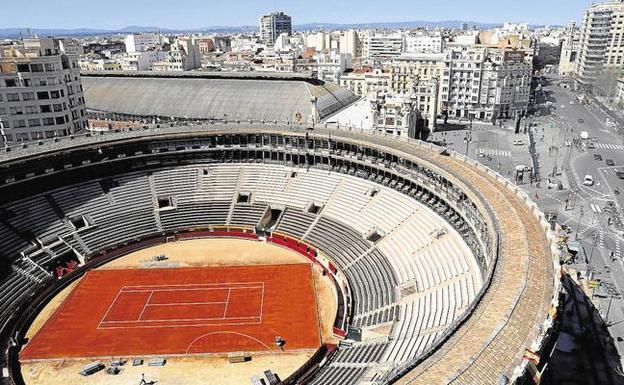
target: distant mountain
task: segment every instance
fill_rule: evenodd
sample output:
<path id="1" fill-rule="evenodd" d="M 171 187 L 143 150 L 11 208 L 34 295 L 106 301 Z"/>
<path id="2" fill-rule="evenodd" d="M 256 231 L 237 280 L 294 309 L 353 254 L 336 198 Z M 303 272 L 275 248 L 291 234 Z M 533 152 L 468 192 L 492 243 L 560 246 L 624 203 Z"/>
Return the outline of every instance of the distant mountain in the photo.
<path id="1" fill-rule="evenodd" d="M 211 26 L 199 28 L 183 29 L 170 29 L 157 27 L 135 26 L 129 26 L 124 28 L 115 30 L 107 29 L 94 29 L 82 28 L 78 29 L 8 28 L 0 28 L 0 38 L 17 38 L 21 36 L 25 37 L 30 35 L 47 36 L 68 37 L 102 35 L 110 35 L 159 31 L 163 33 L 182 33 L 193 32 L 216 33 L 250 33 L 258 31 L 258 26 Z M 417 21 L 395 22 L 349 23 L 344 24 L 332 23 L 308 23 L 293 26 L 296 31 L 363 29 L 395 29 L 418 28 L 458 28 L 465 23 L 470 27 L 475 26 L 480 29 L 487 29 L 501 26 L 503 23 L 488 23 L 454 20 L 446 21 Z M 543 25 L 534 25 L 531 27 L 543 27 Z"/>
<path id="2" fill-rule="evenodd" d="M 322 29 L 331 30 L 360 29 L 396 29 L 419 28 L 458 28 L 465 23 L 472 27 L 474 24 L 477 28 L 486 29 L 502 26 L 502 23 L 485 23 L 466 21 L 407 21 L 403 22 L 384 22 L 362 23 L 339 24 L 325 23 L 312 23 L 299 25 L 295 25 L 295 29 L 301 31 L 318 30 Z"/>

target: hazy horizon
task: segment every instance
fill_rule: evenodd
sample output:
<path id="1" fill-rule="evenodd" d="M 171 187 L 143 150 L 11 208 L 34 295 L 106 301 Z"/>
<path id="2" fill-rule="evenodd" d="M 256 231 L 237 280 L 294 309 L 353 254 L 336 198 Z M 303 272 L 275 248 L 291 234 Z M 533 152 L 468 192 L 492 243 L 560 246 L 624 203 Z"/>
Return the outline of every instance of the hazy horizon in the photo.
<path id="1" fill-rule="evenodd" d="M 31 12 L 23 12 L 23 3 L 13 2 L 2 5 L 6 15 L 11 15 L 9 24 L 0 28 L 67 29 L 98 29 L 115 30 L 130 26 L 155 27 L 170 29 L 197 29 L 213 26 L 230 26 L 235 27 L 257 25 L 259 16 L 274 10 L 274 1 L 244 0 L 232 0 L 226 3 L 217 3 L 189 0 L 183 2 L 147 1 L 143 0 L 130 2 L 118 0 L 97 3 L 85 2 L 78 4 L 69 0 L 59 0 L 52 2 L 41 0 L 31 0 L 28 7 Z M 551 0 L 547 2 L 532 0 L 499 0 L 495 2 L 482 0 L 467 1 L 449 0 L 426 1 L 390 0 L 383 2 L 368 0 L 344 0 L 339 2 L 324 0 L 302 2 L 294 0 L 277 1 L 277 9 L 292 15 L 294 24 L 298 25 L 312 23 L 345 24 L 422 21 L 435 22 L 453 20 L 460 20 L 484 23 L 523 22 L 531 24 L 564 25 L 571 21 L 581 19 L 584 9 L 593 1 L 583 0 Z"/>

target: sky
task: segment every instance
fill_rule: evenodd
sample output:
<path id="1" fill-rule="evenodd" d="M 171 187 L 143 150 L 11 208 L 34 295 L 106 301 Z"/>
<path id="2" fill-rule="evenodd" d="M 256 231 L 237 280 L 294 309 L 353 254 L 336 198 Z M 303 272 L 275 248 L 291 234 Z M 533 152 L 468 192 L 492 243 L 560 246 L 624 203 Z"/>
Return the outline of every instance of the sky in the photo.
<path id="1" fill-rule="evenodd" d="M 429 21 L 458 20 L 501 23 L 505 21 L 563 25 L 573 20 L 581 20 L 583 11 L 593 0 L 293 0 L 91 0 L 42 0 L 8 1 L 2 0 L 2 12 L 4 16 L 0 28 L 24 27 L 33 28 L 91 28 L 116 29 L 128 26 L 140 26 L 179 29 L 191 29 L 218 25 L 237 26 L 258 24 L 259 15 L 272 11 L 277 3 L 277 8 L 292 16 L 295 25 L 313 22 L 338 23 L 390 22 L 424 20 Z"/>

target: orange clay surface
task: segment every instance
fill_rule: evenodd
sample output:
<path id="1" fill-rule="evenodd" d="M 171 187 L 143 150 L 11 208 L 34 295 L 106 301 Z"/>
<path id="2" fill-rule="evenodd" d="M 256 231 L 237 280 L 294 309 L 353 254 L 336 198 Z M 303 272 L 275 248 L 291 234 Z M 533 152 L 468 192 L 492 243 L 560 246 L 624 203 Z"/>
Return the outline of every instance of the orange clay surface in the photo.
<path id="1" fill-rule="evenodd" d="M 275 337 L 280 336 L 285 341 L 284 350 L 316 349 L 321 345 L 311 267 L 310 263 L 289 265 L 247 266 L 199 268 L 111 270 L 95 270 L 88 272 L 58 309 L 25 347 L 20 355 L 23 360 L 52 359 L 56 358 L 202 354 L 236 352 L 276 352 Z"/>

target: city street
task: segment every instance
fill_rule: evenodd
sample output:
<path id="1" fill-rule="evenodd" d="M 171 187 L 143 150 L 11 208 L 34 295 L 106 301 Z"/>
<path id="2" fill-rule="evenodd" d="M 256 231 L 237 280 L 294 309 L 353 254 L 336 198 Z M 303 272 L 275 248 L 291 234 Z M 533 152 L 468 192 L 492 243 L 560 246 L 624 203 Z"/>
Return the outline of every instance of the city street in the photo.
<path id="1" fill-rule="evenodd" d="M 621 294 L 624 289 L 624 256 L 621 249 L 624 244 L 621 209 L 624 205 L 624 180 L 618 178 L 617 171 L 624 171 L 624 144 L 617 128 L 606 126 L 607 115 L 597 107 L 580 102 L 575 92 L 558 85 L 556 79 L 551 78 L 545 82 L 542 95 L 536 99 L 540 116 L 531 116 L 521 122 L 521 133 L 515 135 L 511 121 L 496 125 L 473 122 L 471 131 L 468 122 L 457 122 L 452 131 L 441 130 L 430 136 L 432 140 L 474 158 L 512 180 L 527 191 L 544 212 L 555 218 L 558 223 L 566 229 L 571 240 L 580 240 L 585 251 L 586 261 L 574 261 L 587 263 L 588 279 L 600 280 L 601 285 L 596 291 L 594 300 L 611 331 L 620 354 L 624 357 L 624 302 Z M 527 172 L 516 180 L 516 167 L 533 167 L 530 149 L 531 136 L 535 143 L 535 178 L 532 182 Z M 584 185 L 585 176 L 590 176 L 593 181 L 593 185 Z M 551 105 L 552 109 L 546 108 L 546 102 Z M 463 129 L 456 129 L 461 124 Z"/>

